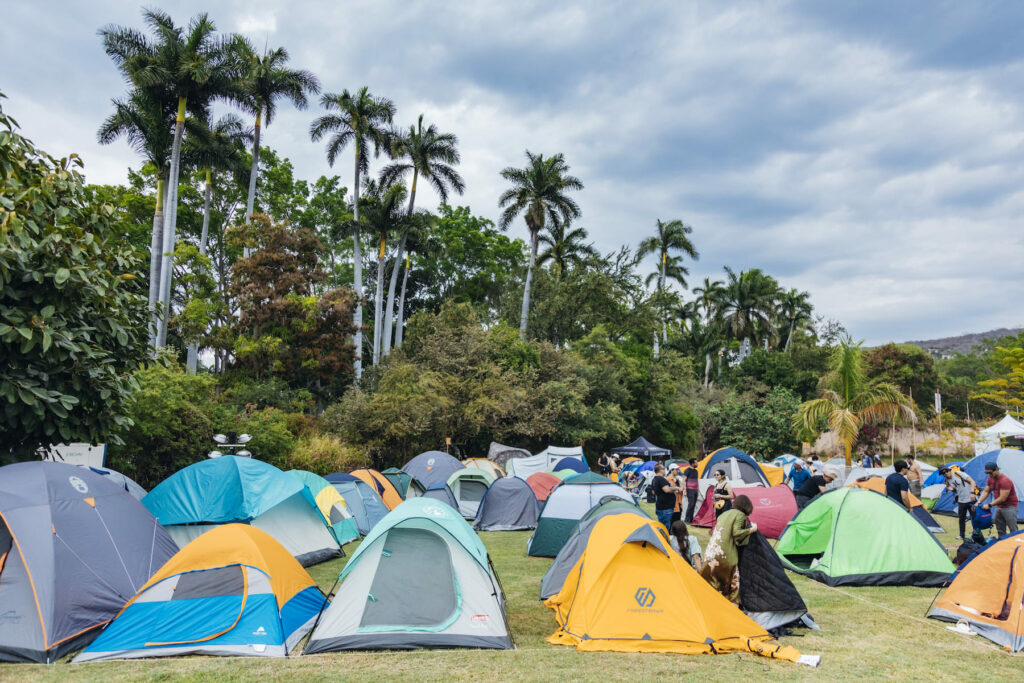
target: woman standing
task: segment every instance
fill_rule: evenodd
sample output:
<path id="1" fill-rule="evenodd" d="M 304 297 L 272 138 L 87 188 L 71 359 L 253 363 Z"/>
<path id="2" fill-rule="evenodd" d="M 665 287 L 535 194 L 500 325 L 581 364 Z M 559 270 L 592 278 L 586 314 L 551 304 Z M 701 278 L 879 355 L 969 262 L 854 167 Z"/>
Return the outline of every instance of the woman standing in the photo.
<path id="1" fill-rule="evenodd" d="M 731 509 L 733 500 L 735 497 L 730 485 L 726 478 L 724 470 L 720 469 L 714 473 L 716 484 L 713 493 L 713 499 L 715 502 L 716 517 L 720 517 L 725 512 Z"/>
<path id="2" fill-rule="evenodd" d="M 740 576 L 738 570 L 739 548 L 747 544 L 750 535 L 757 531 L 757 524 L 748 524 L 748 517 L 753 511 L 753 505 L 747 496 L 739 495 L 732 502 L 732 508 L 719 516 L 714 529 L 705 554 L 706 561 L 701 572 L 702 577 L 716 590 L 733 602 L 738 604 Z"/>

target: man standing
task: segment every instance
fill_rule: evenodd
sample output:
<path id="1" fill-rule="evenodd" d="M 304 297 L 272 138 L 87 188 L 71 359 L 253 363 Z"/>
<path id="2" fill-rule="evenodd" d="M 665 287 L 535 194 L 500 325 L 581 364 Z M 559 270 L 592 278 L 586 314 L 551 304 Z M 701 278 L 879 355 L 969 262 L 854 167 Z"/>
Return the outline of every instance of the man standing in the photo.
<path id="1" fill-rule="evenodd" d="M 793 490 L 795 491 L 802 487 L 806 481 L 810 478 L 810 474 L 804 466 L 803 462 L 797 460 L 791 467 L 790 473 L 787 480 Z"/>
<path id="2" fill-rule="evenodd" d="M 666 529 L 670 529 L 672 516 L 676 500 L 675 493 L 681 489 L 670 484 L 665 476 L 665 467 L 659 463 L 654 469 L 655 476 L 651 484 L 655 492 L 655 510 L 658 521 L 664 525 Z"/>
<path id="3" fill-rule="evenodd" d="M 957 540 L 965 540 L 966 522 L 972 507 L 976 502 L 976 485 L 973 479 L 960 469 L 954 470 L 946 465 L 939 469 L 940 474 L 945 477 L 945 488 L 956 496 L 958 508 L 959 536 Z"/>
<path id="4" fill-rule="evenodd" d="M 923 474 L 922 469 L 915 456 L 911 454 L 906 457 L 906 461 L 908 468 L 906 475 L 909 485 L 910 493 L 920 498 L 923 480 Z"/>
<path id="5" fill-rule="evenodd" d="M 817 454 L 811 456 L 810 465 L 810 472 L 812 476 L 821 476 L 823 472 L 822 464 Z"/>
<path id="6" fill-rule="evenodd" d="M 686 468 L 683 472 L 687 502 L 687 506 L 684 519 L 687 525 L 691 524 L 696 510 L 699 488 L 699 474 L 697 468 L 697 458 L 691 458 Z"/>
<path id="7" fill-rule="evenodd" d="M 900 460 L 894 463 L 894 472 L 886 477 L 885 482 L 886 495 L 901 505 L 909 511 L 911 507 L 910 496 L 910 488 L 909 483 L 905 475 L 909 468 L 906 461 Z"/>
<path id="8" fill-rule="evenodd" d="M 993 516 L 997 532 L 999 537 L 1018 531 L 1017 517 L 1018 511 L 1018 499 L 1014 484 L 1009 477 L 1001 473 L 995 462 L 987 462 L 984 469 L 988 475 L 987 482 L 978 499 L 984 501 L 990 492 L 993 496 L 993 500 L 982 505 L 983 509 L 988 510 L 994 507 Z"/>

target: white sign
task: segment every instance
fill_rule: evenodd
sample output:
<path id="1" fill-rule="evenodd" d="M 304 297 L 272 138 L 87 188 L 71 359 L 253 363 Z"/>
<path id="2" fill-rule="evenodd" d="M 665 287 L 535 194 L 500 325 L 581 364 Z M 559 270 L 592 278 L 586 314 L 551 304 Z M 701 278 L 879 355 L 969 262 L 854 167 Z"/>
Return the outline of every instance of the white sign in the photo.
<path id="1" fill-rule="evenodd" d="M 47 449 L 41 451 L 42 460 L 47 460 L 77 465 L 97 467 L 103 467 L 105 459 L 105 443 L 94 446 L 87 443 L 72 443 L 70 444 L 60 444 L 52 445 Z"/>
<path id="2" fill-rule="evenodd" d="M 936 413 L 939 414 L 942 412 L 942 400 L 941 395 L 937 390 L 934 395 L 935 409 Z"/>

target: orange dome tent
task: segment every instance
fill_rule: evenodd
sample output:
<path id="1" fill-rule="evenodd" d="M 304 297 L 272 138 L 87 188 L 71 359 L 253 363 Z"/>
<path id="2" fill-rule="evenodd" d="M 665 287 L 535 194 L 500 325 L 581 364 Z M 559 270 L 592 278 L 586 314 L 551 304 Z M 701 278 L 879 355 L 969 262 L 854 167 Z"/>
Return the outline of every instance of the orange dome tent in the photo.
<path id="1" fill-rule="evenodd" d="M 351 472 L 350 474 L 355 477 L 366 483 L 378 493 L 389 511 L 394 509 L 404 500 L 392 483 L 382 474 L 376 470 L 372 469 L 359 469 Z"/>

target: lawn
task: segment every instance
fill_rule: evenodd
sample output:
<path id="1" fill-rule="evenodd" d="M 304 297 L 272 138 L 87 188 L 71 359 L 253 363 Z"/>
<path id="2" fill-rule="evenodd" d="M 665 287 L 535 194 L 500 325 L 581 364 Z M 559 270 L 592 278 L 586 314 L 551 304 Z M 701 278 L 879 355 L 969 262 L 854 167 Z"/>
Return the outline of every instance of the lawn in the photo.
<path id="1" fill-rule="evenodd" d="M 937 591 L 907 587 L 836 589 L 790 574 L 822 631 L 799 631 L 803 635 L 783 639 L 806 653 L 823 655 L 819 669 L 743 654 L 700 656 L 652 654 L 584 653 L 547 644 L 544 639 L 555 630 L 552 615 L 537 599 L 539 581 L 551 560 L 525 557 L 526 532 L 482 533 L 508 597 L 508 617 L 519 649 L 512 651 L 443 651 L 347 653 L 274 660 L 214 658 L 159 659 L 72 665 L 0 665 L 0 680 L 96 680 L 100 681 L 185 679 L 190 680 L 378 680 L 385 677 L 412 680 L 470 679 L 477 680 L 634 680 L 673 679 L 690 673 L 704 680 L 742 681 L 747 678 L 769 676 L 787 679 L 848 680 L 879 677 L 908 680 L 1020 680 L 1024 671 L 1024 655 L 1009 655 L 981 637 L 967 637 L 947 631 L 944 623 L 923 618 Z M 312 576 L 329 591 L 345 561 L 340 559 L 311 568 Z M 949 548 L 955 547 L 954 534 L 944 533 L 939 538 Z M 939 516 L 940 523 L 955 533 L 955 519 Z M 703 545 L 708 533 L 698 529 Z"/>

